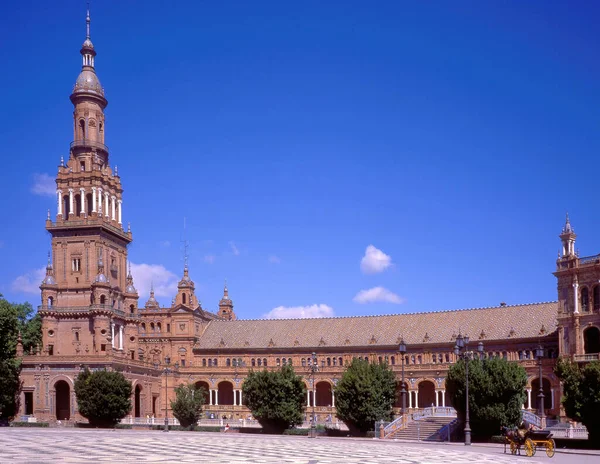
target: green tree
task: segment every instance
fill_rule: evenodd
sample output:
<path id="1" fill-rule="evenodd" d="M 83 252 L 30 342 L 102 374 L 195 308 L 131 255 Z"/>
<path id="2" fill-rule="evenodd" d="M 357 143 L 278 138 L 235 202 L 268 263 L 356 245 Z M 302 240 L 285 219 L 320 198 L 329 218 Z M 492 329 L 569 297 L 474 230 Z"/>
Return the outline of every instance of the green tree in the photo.
<path id="1" fill-rule="evenodd" d="M 525 369 L 517 363 L 495 357 L 489 359 L 481 360 L 477 359 L 469 361 L 469 400 L 470 422 L 473 437 L 484 438 L 497 434 L 501 426 L 509 427 L 518 425 L 521 420 L 521 407 L 525 400 L 525 388 L 527 380 L 527 375 Z M 464 423 L 465 415 L 465 361 L 462 360 L 450 367 L 446 379 L 446 390 L 452 399 L 452 403 L 456 410 L 459 420 Z"/>
<path id="2" fill-rule="evenodd" d="M 335 389 L 335 394 L 337 417 L 347 424 L 352 435 L 364 435 L 368 431 L 374 429 L 375 421 L 391 419 L 392 409 L 395 398 L 396 379 L 394 374 L 387 364 L 371 364 L 364 360 L 354 359 L 344 372 Z"/>
<path id="3" fill-rule="evenodd" d="M 10 303 L 0 295 L 0 421 L 5 422 L 13 418 L 18 411 L 19 403 L 21 362 L 16 357 L 16 351 L 18 335 L 21 331 L 23 339 L 30 347 L 32 343 L 38 343 L 41 338 L 41 319 L 37 315 L 33 317 L 33 309 L 29 303 L 20 304 Z"/>
<path id="4" fill-rule="evenodd" d="M 192 384 L 184 385 L 182 384 L 175 388 L 176 399 L 170 403 L 174 415 L 183 427 L 188 427 L 193 426 L 197 423 L 201 416 L 205 397 L 205 389 Z"/>
<path id="5" fill-rule="evenodd" d="M 555 368 L 555 373 L 561 380 L 563 384 L 563 396 L 562 401 L 566 414 L 571 418 L 584 424 L 588 430 L 588 440 L 592 443 L 600 443 L 600 362 L 596 361 L 588 363 L 582 368 L 576 363 L 560 358 Z"/>
<path id="6" fill-rule="evenodd" d="M 131 411 L 131 404 L 132 384 L 119 372 L 97 371 L 91 373 L 87 367 L 77 378 L 74 386 L 80 414 L 88 419 L 91 425 L 101 427 L 111 427 Z"/>
<path id="7" fill-rule="evenodd" d="M 272 371 L 251 371 L 243 385 L 243 393 L 246 403 L 252 414 L 262 426 L 266 433 L 281 433 L 289 427 L 302 424 L 306 400 L 306 387 L 301 377 L 296 375 L 291 365 L 284 365 L 280 370 Z"/>

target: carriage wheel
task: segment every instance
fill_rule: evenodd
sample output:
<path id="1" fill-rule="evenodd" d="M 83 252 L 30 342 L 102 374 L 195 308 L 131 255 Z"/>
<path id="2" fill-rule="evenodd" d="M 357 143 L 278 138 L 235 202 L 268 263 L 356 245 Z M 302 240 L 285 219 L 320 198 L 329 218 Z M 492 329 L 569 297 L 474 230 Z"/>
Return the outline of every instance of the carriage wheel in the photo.
<path id="1" fill-rule="evenodd" d="M 545 448 L 547 456 L 551 458 L 554 456 L 555 452 L 555 443 L 553 439 L 550 439 L 545 442 Z"/>
<path id="2" fill-rule="evenodd" d="M 535 455 L 536 449 L 535 445 L 531 439 L 527 438 L 524 443 L 525 450 L 528 457 L 531 457 Z"/>
<path id="3" fill-rule="evenodd" d="M 516 455 L 517 454 L 518 446 L 516 442 L 512 441 L 510 443 L 510 451 L 512 455 Z"/>

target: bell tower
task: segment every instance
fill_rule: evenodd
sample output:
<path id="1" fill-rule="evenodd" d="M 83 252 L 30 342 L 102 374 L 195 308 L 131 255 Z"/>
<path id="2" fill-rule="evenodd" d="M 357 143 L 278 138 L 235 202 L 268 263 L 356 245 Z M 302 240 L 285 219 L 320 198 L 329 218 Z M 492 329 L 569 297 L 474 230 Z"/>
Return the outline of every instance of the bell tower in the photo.
<path id="1" fill-rule="evenodd" d="M 53 354 L 73 354 L 75 348 L 90 354 L 108 354 L 115 350 L 121 352 L 126 349 L 131 334 L 137 333 L 137 295 L 131 275 L 127 271 L 127 249 L 132 240 L 131 229 L 124 230 L 122 221 L 123 191 L 116 167 L 112 168 L 109 162 L 109 149 L 105 144 L 105 110 L 108 103 L 96 72 L 95 63 L 96 52 L 90 36 L 90 15 L 88 9 L 86 17 L 86 37 L 81 48 L 82 68 L 69 97 L 73 105 L 73 137 L 67 162 L 61 157 L 56 179 L 57 191 L 57 209 L 55 221 L 49 215 L 45 226 L 52 236 L 52 262 L 48 264 L 47 276 L 41 289 L 43 298 L 40 310 L 43 320 L 44 346 L 53 345 Z M 76 333 L 77 343 L 71 343 L 71 337 Z"/>

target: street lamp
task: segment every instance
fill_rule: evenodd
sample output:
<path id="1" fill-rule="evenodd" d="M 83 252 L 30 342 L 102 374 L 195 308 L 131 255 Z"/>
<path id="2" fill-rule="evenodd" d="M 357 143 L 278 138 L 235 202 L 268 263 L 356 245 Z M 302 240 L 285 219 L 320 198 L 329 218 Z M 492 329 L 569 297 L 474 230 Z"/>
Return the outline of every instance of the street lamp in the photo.
<path id="1" fill-rule="evenodd" d="M 407 350 L 406 345 L 402 337 L 399 346 L 399 351 L 401 358 L 401 373 L 402 377 L 401 384 L 401 397 L 402 407 L 401 412 L 403 425 L 406 421 L 406 416 L 405 418 L 406 410 L 406 390 L 405 385 L 404 370 L 405 354 Z"/>
<path id="2" fill-rule="evenodd" d="M 465 390 L 466 398 L 465 421 L 465 426 L 464 430 L 465 438 L 465 446 L 471 446 L 471 433 L 469 413 L 469 393 L 468 368 L 470 359 L 476 355 L 481 356 L 484 348 L 482 342 L 479 342 L 477 348 L 477 352 L 471 351 L 467 351 L 469 340 L 468 336 L 462 336 L 459 331 L 454 349 L 455 355 L 465 361 Z"/>
<path id="3" fill-rule="evenodd" d="M 544 349 L 540 343 L 536 350 L 536 358 L 538 359 L 539 373 L 539 382 L 538 405 L 538 413 L 540 418 L 543 424 L 543 419 L 545 415 L 544 410 L 544 395 L 543 390 L 542 367 L 542 360 L 544 356 Z"/>
<path id="4" fill-rule="evenodd" d="M 179 366 L 178 361 L 174 365 L 174 370 L 169 368 L 170 362 L 170 357 L 166 355 L 165 360 L 166 367 L 162 370 L 165 375 L 165 411 L 164 428 L 164 432 L 168 432 L 168 374 L 177 370 Z M 158 368 L 158 364 L 155 364 L 155 368 Z"/>
<path id="5" fill-rule="evenodd" d="M 309 438 L 316 438 L 316 427 L 315 406 L 316 402 L 315 387 L 315 373 L 319 371 L 318 360 L 315 352 L 313 352 L 311 358 L 308 359 L 308 368 L 310 375 L 312 375 L 312 415 L 311 422 Z"/>

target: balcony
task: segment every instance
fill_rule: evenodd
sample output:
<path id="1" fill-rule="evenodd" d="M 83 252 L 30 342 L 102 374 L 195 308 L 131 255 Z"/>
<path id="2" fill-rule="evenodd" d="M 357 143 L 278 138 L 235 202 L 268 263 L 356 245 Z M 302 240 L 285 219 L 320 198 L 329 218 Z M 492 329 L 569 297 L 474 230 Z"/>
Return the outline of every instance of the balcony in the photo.
<path id="1" fill-rule="evenodd" d="M 108 153 L 108 147 L 102 143 L 94 141 L 87 139 L 79 140 L 72 141 L 70 145 L 71 149 L 83 147 L 84 148 L 95 148 L 104 152 Z"/>
<path id="2" fill-rule="evenodd" d="M 125 311 L 114 308 L 110 305 L 94 304 L 96 305 L 82 306 L 38 306 L 38 311 L 51 311 L 57 313 L 66 313 L 64 314 L 74 313 L 91 312 L 100 310 L 105 311 L 109 311 L 119 316 L 124 317 L 138 319 L 139 315 L 135 314 L 125 313 Z"/>
<path id="3" fill-rule="evenodd" d="M 584 362 L 599 361 L 600 359 L 600 353 L 591 353 L 587 354 L 575 354 L 573 359 L 577 362 Z"/>

